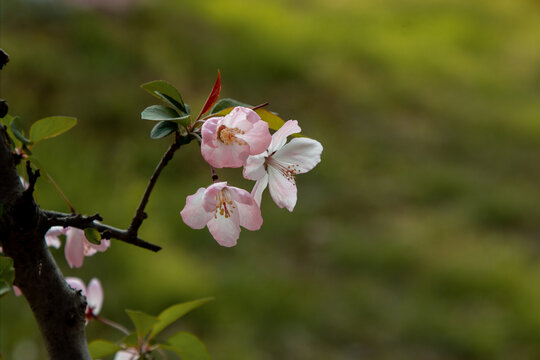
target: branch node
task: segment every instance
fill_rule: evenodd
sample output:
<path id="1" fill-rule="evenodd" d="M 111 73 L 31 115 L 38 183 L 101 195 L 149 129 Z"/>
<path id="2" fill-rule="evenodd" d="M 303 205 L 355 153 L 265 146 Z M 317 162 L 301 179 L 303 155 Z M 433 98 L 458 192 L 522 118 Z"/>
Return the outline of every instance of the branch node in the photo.
<path id="1" fill-rule="evenodd" d="M 37 168 L 34 172 L 31 167 L 30 161 L 26 161 L 26 170 L 28 177 L 28 183 L 29 183 L 28 187 L 25 191 L 31 194 L 34 190 L 35 185 L 40 175 L 40 171 Z"/>
<path id="2" fill-rule="evenodd" d="M 4 50 L 0 49 L 0 71 L 3 67 L 3 66 L 9 62 L 9 56 Z"/>
<path id="3" fill-rule="evenodd" d="M 93 222 L 94 221 L 103 221 L 103 218 L 98 214 L 100 213 L 95 213 L 95 214 L 87 218 Z"/>

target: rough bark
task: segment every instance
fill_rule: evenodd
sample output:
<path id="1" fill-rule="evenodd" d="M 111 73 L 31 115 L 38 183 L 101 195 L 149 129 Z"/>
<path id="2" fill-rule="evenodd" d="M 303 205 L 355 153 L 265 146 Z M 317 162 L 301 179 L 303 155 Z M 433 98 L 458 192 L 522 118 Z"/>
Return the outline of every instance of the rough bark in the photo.
<path id="1" fill-rule="evenodd" d="M 0 125 L 0 202 L 2 209 L 0 217 L 0 241 L 4 254 L 13 259 L 15 271 L 15 283 L 21 290 L 32 310 L 42 334 L 50 358 L 54 360 L 91 359 L 86 342 L 85 321 L 86 299 L 80 292 L 69 287 L 49 251 L 43 237 L 49 226 L 47 217 L 35 203 L 33 197 L 33 188 L 38 175 L 28 168 L 30 187 L 24 190 L 15 166 L 22 158 L 14 154 L 6 129 L 3 125 Z M 0 98 L 0 117 L 4 117 L 8 110 L 7 102 Z M 0 70 L 9 60 L 8 55 L 0 48 Z"/>
<path id="2" fill-rule="evenodd" d="M 13 259 L 16 274 L 15 283 L 21 290 L 32 310 L 40 329 L 48 352 L 51 359 L 91 359 L 86 342 L 85 327 L 85 319 L 86 299 L 78 292 L 69 287 L 45 244 L 44 235 L 48 228 L 46 217 L 33 200 L 33 185 L 25 191 L 20 182 L 15 166 L 15 159 L 4 126 L 0 130 L 0 201 L 3 207 L 3 213 L 0 222 L 0 243 L 5 254 Z"/>

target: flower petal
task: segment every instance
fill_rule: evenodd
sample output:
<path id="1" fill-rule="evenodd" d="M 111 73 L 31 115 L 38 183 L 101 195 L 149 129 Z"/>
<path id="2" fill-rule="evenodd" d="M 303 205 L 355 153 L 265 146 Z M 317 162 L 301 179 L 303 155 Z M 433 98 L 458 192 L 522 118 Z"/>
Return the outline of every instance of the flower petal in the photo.
<path id="1" fill-rule="evenodd" d="M 54 226 L 49 229 L 45 235 L 45 239 L 46 243 L 49 247 L 53 247 L 58 248 L 61 246 L 61 242 L 59 238 L 60 235 L 66 234 L 67 230 L 68 229 L 61 226 Z"/>
<path id="2" fill-rule="evenodd" d="M 86 287 L 84 283 L 80 278 L 74 277 L 66 277 L 65 280 L 68 284 L 71 287 L 76 290 L 81 290 L 82 293 L 85 297 L 86 295 Z"/>
<path id="3" fill-rule="evenodd" d="M 239 213 L 240 225 L 249 230 L 254 231 L 259 229 L 262 225 L 263 221 L 260 209 L 257 203 L 253 200 L 252 204 L 236 203 L 237 208 Z"/>
<path id="4" fill-rule="evenodd" d="M 259 115 L 254 111 L 246 107 L 238 106 L 233 109 L 230 113 L 225 116 L 221 122 L 221 124 L 226 126 L 230 128 L 238 128 L 246 132 L 250 130 L 254 124 L 258 123 L 261 119 Z"/>
<path id="5" fill-rule="evenodd" d="M 259 207 L 260 207 L 262 196 L 263 191 L 265 190 L 268 184 L 268 178 L 269 178 L 268 174 L 265 174 L 261 179 L 257 180 L 257 181 L 252 190 L 251 194 L 252 194 L 255 201 Z"/>
<path id="6" fill-rule="evenodd" d="M 228 194 L 233 201 L 239 203 L 247 204 L 250 205 L 253 203 L 253 198 L 251 194 L 247 191 L 243 189 L 231 186 L 228 186 L 226 191 L 228 191 Z"/>
<path id="7" fill-rule="evenodd" d="M 237 137 L 244 140 L 249 144 L 250 148 L 250 155 L 256 155 L 266 151 L 272 140 L 272 137 L 269 131 L 268 123 L 262 120 L 257 121 L 251 129 L 243 134 L 239 134 Z"/>
<path id="8" fill-rule="evenodd" d="M 285 145 L 272 156 L 274 160 L 294 166 L 294 169 L 297 174 L 309 171 L 315 167 L 321 160 L 321 155 L 323 147 L 319 141 L 307 138 L 295 138 Z"/>
<path id="9" fill-rule="evenodd" d="M 205 192 L 206 188 L 199 188 L 195 194 L 191 195 L 186 198 L 186 205 L 180 213 L 183 220 L 185 224 L 194 229 L 200 229 L 204 228 L 213 215 L 212 212 L 207 212 L 203 207 L 203 196 Z M 215 209 L 215 203 L 214 206 Z"/>
<path id="10" fill-rule="evenodd" d="M 294 179 L 290 180 L 284 176 L 283 176 L 281 172 L 273 166 L 268 166 L 269 186 L 269 190 L 272 197 L 275 203 L 281 208 L 285 207 L 292 212 L 296 203 L 297 199 L 297 189 L 295 184 Z"/>
<path id="11" fill-rule="evenodd" d="M 204 159 L 211 165 L 216 168 L 228 167 L 233 168 L 242 167 L 249 155 L 250 149 L 249 145 L 246 143 L 238 143 L 226 144 L 220 141 L 216 141 L 213 148 L 209 146 L 205 147 L 201 146 L 201 153 Z"/>
<path id="12" fill-rule="evenodd" d="M 244 178 L 252 180 L 257 180 L 261 178 L 266 175 L 266 170 L 264 165 L 266 160 L 267 152 L 258 155 L 250 156 L 247 159 L 244 165 L 243 174 Z"/>
<path id="13" fill-rule="evenodd" d="M 19 287 L 18 287 L 14 285 L 13 286 L 13 291 L 15 296 L 18 297 L 22 295 L 22 292 Z"/>
<path id="14" fill-rule="evenodd" d="M 101 239 L 100 243 L 99 244 L 95 244 L 91 243 L 85 238 L 85 254 L 86 256 L 90 256 L 96 253 L 97 252 L 103 252 L 107 250 L 110 246 L 110 240 L 108 239 Z"/>
<path id="15" fill-rule="evenodd" d="M 215 217 L 211 219 L 208 223 L 208 228 L 210 232 L 216 241 L 222 246 L 226 247 L 230 247 L 235 246 L 241 230 L 239 224 L 239 216 L 237 211 L 231 213 L 231 217 L 226 217 L 217 213 Z"/>
<path id="16" fill-rule="evenodd" d="M 135 348 L 128 348 L 127 351 L 122 350 L 117 352 L 116 353 L 114 359 L 115 360 L 138 360 L 139 356 Z"/>
<path id="17" fill-rule="evenodd" d="M 92 313 L 95 315 L 99 314 L 103 303 L 103 297 L 104 299 L 103 290 L 100 281 L 96 278 L 92 278 L 88 285 L 87 292 L 87 301 L 88 307 L 92 308 Z"/>
<path id="18" fill-rule="evenodd" d="M 70 268 L 78 268 L 83 265 L 85 248 L 84 241 L 87 241 L 82 230 L 70 227 L 69 227 L 66 234 L 65 255 L 67 261 Z"/>
<path id="19" fill-rule="evenodd" d="M 201 130 L 202 140 L 201 149 L 208 146 L 211 147 L 216 147 L 215 143 L 217 140 L 217 135 L 218 123 L 223 117 L 214 117 L 206 120 L 202 126 Z"/>
<path id="20" fill-rule="evenodd" d="M 292 134 L 301 132 L 301 128 L 298 126 L 298 122 L 295 120 L 288 120 L 285 124 L 272 135 L 272 140 L 267 152 L 271 155 L 274 152 L 280 149 L 285 143 L 288 136 Z"/>
<path id="21" fill-rule="evenodd" d="M 209 186 L 205 191 L 203 197 L 203 203 L 202 205 L 207 212 L 213 213 L 217 205 L 217 200 L 216 198 L 219 192 L 220 192 L 227 187 L 227 182 L 218 182 L 220 183 L 215 183 Z"/>

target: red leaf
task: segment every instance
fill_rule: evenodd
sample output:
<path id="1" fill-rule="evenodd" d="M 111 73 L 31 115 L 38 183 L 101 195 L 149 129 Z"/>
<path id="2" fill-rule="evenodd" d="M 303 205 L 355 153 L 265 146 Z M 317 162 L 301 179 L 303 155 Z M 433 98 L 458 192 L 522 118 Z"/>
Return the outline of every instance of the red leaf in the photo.
<path id="1" fill-rule="evenodd" d="M 210 94 L 207 99 L 205 104 L 202 109 L 201 112 L 197 118 L 197 120 L 201 118 L 202 115 L 209 111 L 212 106 L 214 105 L 218 98 L 221 90 L 221 75 L 218 69 L 218 75 L 216 81 Z"/>

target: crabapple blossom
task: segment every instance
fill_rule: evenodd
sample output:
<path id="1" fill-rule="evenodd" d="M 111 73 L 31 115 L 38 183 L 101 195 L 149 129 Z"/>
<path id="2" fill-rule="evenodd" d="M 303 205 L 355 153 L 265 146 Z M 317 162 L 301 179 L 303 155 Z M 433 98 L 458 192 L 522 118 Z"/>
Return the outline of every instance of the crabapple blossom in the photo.
<path id="1" fill-rule="evenodd" d="M 103 290 L 100 281 L 96 278 L 91 279 L 87 288 L 84 283 L 80 278 L 72 277 L 66 277 L 65 279 L 68 284 L 73 288 L 77 290 L 81 290 L 82 294 L 86 296 L 87 302 L 87 307 L 85 316 L 87 324 L 92 318 L 98 315 L 102 307 L 104 295 L 103 294 Z"/>
<path id="2" fill-rule="evenodd" d="M 281 208 L 285 207 L 292 212 L 297 200 L 297 190 L 295 176 L 309 171 L 319 163 L 323 147 L 318 141 L 303 137 L 294 139 L 286 144 L 287 136 L 302 131 L 296 120 L 289 120 L 278 130 L 272 136 L 272 140 L 267 150 L 259 155 L 249 156 L 243 170 L 244 178 L 257 181 L 252 191 L 255 201 L 260 205 L 262 193 L 268 185 L 273 201 Z"/>
<path id="3" fill-rule="evenodd" d="M 67 230 L 68 229 L 61 226 L 54 226 L 49 229 L 45 235 L 45 240 L 47 245 L 58 249 L 61 245 L 61 242 L 59 238 L 60 235 L 65 235 Z"/>
<path id="4" fill-rule="evenodd" d="M 124 350 L 118 351 L 115 355 L 114 360 L 137 360 L 139 359 L 139 355 L 136 348 L 132 347 L 131 347 Z"/>
<path id="5" fill-rule="evenodd" d="M 77 229 L 79 228 L 69 227 L 63 228 L 59 226 L 52 226 L 46 234 L 45 237 L 47 244 L 54 244 L 52 246 L 58 247 L 60 242 L 59 235 L 66 234 L 65 256 L 69 266 L 72 268 L 78 268 L 82 266 L 85 256 L 91 256 L 98 252 L 104 252 L 110 245 L 110 240 L 106 239 L 102 239 L 99 245 L 93 244 L 87 240 L 83 230 Z"/>
<path id="6" fill-rule="evenodd" d="M 181 212 L 181 216 L 184 222 L 193 229 L 203 229 L 206 225 L 214 238 L 221 246 L 230 247 L 236 245 L 240 230 L 240 226 L 252 231 L 258 230 L 261 226 L 263 221 L 259 207 L 250 193 L 245 190 L 235 187 L 227 185 L 227 182 L 217 182 L 207 188 L 199 188 L 196 193 L 187 197 L 185 207 Z"/>
<path id="7" fill-rule="evenodd" d="M 249 155 L 254 155 L 259 154 L 266 150 L 272 139 L 269 130 L 268 123 L 262 120 L 256 112 L 246 107 L 235 107 L 230 113 L 222 117 L 214 117 L 207 120 L 203 125 L 201 131 L 202 136 L 201 151 L 203 157 L 209 164 L 216 168 L 229 167 L 234 168 L 243 166 Z"/>

